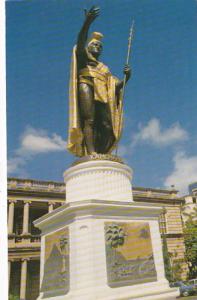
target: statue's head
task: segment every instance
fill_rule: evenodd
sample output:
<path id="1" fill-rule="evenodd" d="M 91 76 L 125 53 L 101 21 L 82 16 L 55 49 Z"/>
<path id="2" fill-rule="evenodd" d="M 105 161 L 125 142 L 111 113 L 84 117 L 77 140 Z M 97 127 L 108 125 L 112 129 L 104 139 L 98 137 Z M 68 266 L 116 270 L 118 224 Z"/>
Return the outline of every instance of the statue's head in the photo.
<path id="1" fill-rule="evenodd" d="M 93 32 L 91 37 L 88 43 L 88 51 L 96 58 L 98 58 L 99 57 L 101 53 L 103 48 L 101 40 L 103 36 L 101 33 L 97 32 Z"/>

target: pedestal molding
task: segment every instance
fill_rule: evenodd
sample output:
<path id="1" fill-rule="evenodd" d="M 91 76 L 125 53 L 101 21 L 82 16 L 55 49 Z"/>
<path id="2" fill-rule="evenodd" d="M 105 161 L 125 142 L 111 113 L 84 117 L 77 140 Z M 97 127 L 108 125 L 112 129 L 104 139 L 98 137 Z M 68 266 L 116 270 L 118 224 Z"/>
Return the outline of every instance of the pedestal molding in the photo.
<path id="1" fill-rule="evenodd" d="M 78 176 L 82 174 L 82 172 L 91 174 L 95 172 L 97 172 L 98 173 L 103 171 L 112 173 L 112 172 L 116 171 L 115 172 L 125 173 L 123 174 L 128 177 L 129 180 L 133 179 L 132 178 L 133 173 L 132 169 L 127 166 L 123 164 L 117 163 L 119 162 L 115 162 L 104 160 L 97 160 L 99 161 L 95 161 L 85 162 L 71 167 L 64 172 L 64 177 L 66 182 L 70 179 L 75 176 Z"/>

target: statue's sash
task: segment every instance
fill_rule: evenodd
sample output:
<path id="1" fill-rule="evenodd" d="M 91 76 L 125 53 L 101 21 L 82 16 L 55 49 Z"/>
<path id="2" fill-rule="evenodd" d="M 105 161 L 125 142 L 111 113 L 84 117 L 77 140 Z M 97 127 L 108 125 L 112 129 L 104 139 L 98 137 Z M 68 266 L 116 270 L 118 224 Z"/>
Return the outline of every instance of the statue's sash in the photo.
<path id="1" fill-rule="evenodd" d="M 76 49 L 76 45 L 73 49 L 73 52 L 71 64 L 70 80 L 69 89 L 69 128 L 67 145 L 67 149 L 72 153 L 77 156 L 82 156 L 87 154 L 86 146 L 85 146 L 83 133 L 81 127 L 79 114 L 78 93 L 78 81 L 77 66 Z M 101 93 L 96 96 L 98 99 L 95 100 L 109 104 L 115 141 L 110 150 L 109 149 L 109 153 L 114 149 L 118 141 L 119 141 L 122 129 L 122 102 L 121 95 L 116 95 L 116 82 L 119 80 L 113 76 L 109 71 L 108 67 L 101 63 L 102 62 L 98 62 L 97 68 L 100 78 L 97 78 L 92 72 L 92 77 L 94 77 L 94 84 L 95 92 L 99 93 L 101 90 L 101 74 L 104 74 L 105 78 L 105 82 L 104 83 L 107 88 L 103 89 Z M 96 59 L 91 57 L 92 61 Z M 91 56 L 89 52 L 87 56 Z"/>

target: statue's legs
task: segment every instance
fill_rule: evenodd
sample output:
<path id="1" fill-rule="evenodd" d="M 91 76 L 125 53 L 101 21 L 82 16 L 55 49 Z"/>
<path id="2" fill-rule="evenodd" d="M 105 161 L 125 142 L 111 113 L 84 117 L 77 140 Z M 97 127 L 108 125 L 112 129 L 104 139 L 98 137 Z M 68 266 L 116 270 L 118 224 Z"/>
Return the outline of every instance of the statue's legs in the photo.
<path id="1" fill-rule="evenodd" d="M 111 116 L 109 106 L 108 104 L 102 103 L 98 101 L 95 101 L 95 111 L 96 137 L 96 152 L 101 153 L 109 153 L 109 151 L 115 141 L 115 137 L 113 131 Z"/>
<path id="2" fill-rule="evenodd" d="M 88 154 L 95 152 L 94 137 L 94 121 L 95 109 L 94 96 L 93 87 L 92 87 L 86 83 L 80 83 L 79 86 L 79 103 L 82 126 L 82 129 L 84 134 L 84 138 Z"/>

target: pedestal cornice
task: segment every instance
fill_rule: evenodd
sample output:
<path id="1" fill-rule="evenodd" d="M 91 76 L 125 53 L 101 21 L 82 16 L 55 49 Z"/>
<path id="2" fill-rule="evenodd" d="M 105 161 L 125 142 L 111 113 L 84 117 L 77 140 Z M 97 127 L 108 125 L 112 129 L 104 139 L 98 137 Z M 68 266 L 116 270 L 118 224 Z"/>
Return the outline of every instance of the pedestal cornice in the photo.
<path id="1" fill-rule="evenodd" d="M 51 226 L 55 226 L 63 221 L 65 222 L 65 217 L 68 223 L 69 223 L 75 219 L 82 218 L 91 216 L 95 218 L 105 217 L 112 218 L 124 217 L 129 219 L 135 217 L 139 219 L 145 220 L 147 216 L 153 219 L 157 219 L 161 213 L 163 209 L 162 207 L 145 203 L 138 203 L 130 202 L 132 203 L 124 202 L 111 201 L 91 200 L 84 201 L 80 201 L 72 203 L 66 204 L 62 206 L 34 221 L 34 225 L 43 231 L 45 227 Z"/>

